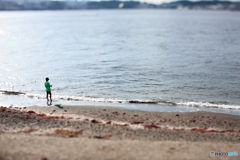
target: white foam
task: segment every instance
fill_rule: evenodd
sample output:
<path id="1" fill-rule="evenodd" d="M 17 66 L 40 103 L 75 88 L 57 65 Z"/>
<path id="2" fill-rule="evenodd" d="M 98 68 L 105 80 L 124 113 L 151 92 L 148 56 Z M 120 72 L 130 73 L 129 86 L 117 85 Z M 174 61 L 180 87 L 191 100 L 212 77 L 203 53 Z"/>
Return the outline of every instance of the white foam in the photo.
<path id="1" fill-rule="evenodd" d="M 183 106 L 196 107 L 200 107 L 211 108 L 215 108 L 230 109 L 240 109 L 240 106 L 239 105 L 223 104 L 217 104 L 206 102 L 179 102 L 175 104 Z"/>
<path id="2" fill-rule="evenodd" d="M 54 95 L 54 99 L 60 100 L 77 101 L 86 101 L 101 102 L 105 102 L 120 103 L 124 103 L 128 102 L 127 100 L 114 98 L 106 98 L 96 97 L 82 96 L 78 96 L 62 95 Z M 46 95 L 42 94 L 31 94 L 27 93 L 26 96 L 30 98 L 43 99 L 47 98 L 46 97 Z"/>

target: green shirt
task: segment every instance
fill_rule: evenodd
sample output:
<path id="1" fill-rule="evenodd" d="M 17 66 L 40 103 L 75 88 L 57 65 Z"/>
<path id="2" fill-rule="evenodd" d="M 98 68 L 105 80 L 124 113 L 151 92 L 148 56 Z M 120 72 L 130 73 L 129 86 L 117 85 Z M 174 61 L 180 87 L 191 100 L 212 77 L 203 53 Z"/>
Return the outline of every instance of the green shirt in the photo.
<path id="1" fill-rule="evenodd" d="M 45 82 L 44 84 L 46 89 L 46 91 L 51 91 L 51 88 L 49 87 L 51 87 L 49 82 Z"/>

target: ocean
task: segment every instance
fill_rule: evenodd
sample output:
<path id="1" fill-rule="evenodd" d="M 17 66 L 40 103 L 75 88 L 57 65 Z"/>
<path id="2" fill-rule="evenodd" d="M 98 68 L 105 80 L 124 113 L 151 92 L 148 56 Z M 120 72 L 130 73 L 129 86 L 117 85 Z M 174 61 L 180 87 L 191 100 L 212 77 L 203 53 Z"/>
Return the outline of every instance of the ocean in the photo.
<path id="1" fill-rule="evenodd" d="M 8 11 L 0 12 L 0 106 L 17 106 L 46 105 L 44 82 L 46 77 L 49 77 L 52 86 L 53 104 L 67 104 L 80 105 L 84 104 L 117 106 L 125 108 L 150 111 L 177 112 L 206 111 L 240 115 L 240 12 L 226 11 L 169 10 L 146 10 L 142 9 L 128 10 L 79 10 L 57 11 Z M 14 95 L 6 95 L 4 91 L 22 92 L 26 94 Z"/>

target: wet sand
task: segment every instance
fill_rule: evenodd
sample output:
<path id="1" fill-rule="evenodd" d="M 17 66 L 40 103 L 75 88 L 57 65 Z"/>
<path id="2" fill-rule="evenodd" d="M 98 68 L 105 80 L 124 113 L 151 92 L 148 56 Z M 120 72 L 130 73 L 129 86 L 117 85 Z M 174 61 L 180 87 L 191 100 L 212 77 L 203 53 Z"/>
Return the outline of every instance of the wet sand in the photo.
<path id="1" fill-rule="evenodd" d="M 210 151 L 221 152 L 236 152 L 240 153 L 240 116 L 216 113 L 204 112 L 172 113 L 174 112 L 149 112 L 123 109 L 115 107 L 97 106 L 78 106 L 57 105 L 53 106 L 37 106 L 18 108 L 10 108 L 0 107 L 0 160 L 15 159 L 98 159 L 239 159 L 239 156 L 235 157 L 218 156 L 214 157 L 210 157 Z"/>

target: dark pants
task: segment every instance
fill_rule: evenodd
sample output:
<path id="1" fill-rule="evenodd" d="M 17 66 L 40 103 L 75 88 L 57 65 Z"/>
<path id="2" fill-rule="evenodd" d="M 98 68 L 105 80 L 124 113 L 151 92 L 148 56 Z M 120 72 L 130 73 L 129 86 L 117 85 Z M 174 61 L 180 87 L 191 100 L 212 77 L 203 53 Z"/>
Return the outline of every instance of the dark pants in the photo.
<path id="1" fill-rule="evenodd" d="M 50 96 L 50 99 L 52 102 L 52 98 L 51 95 L 52 97 L 51 91 L 46 91 L 46 95 L 47 101 L 48 99 L 49 101 L 48 96 Z"/>

